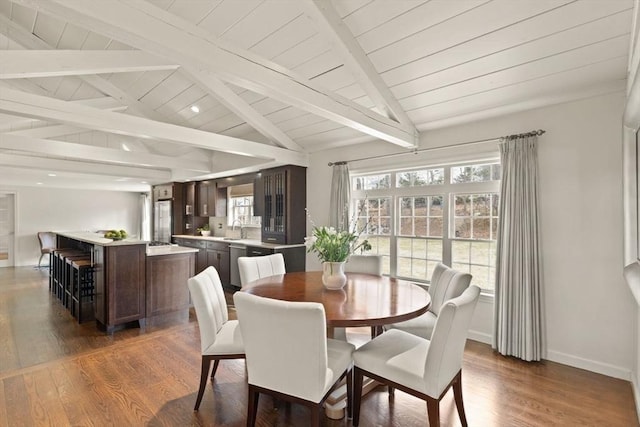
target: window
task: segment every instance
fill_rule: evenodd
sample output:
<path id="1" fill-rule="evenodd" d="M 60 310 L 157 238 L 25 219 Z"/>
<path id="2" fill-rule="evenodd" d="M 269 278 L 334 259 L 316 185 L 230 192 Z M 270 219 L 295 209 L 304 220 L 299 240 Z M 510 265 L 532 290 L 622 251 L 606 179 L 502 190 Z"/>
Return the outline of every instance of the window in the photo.
<path id="1" fill-rule="evenodd" d="M 260 217 L 255 217 L 253 211 L 253 184 L 241 184 L 227 187 L 227 220 L 228 226 L 239 225 L 243 225 L 260 224 Z"/>
<path id="2" fill-rule="evenodd" d="M 352 208 L 357 214 L 359 227 L 366 227 L 364 235 L 372 243 L 372 252 L 383 256 L 385 273 L 400 278 L 428 282 L 437 263 L 442 262 L 460 271 L 470 272 L 473 276 L 473 282 L 487 292 L 493 292 L 495 275 L 496 238 L 498 222 L 500 163 L 488 162 L 480 164 L 463 164 L 360 175 L 352 177 Z"/>
<path id="3" fill-rule="evenodd" d="M 228 200 L 229 207 L 228 212 L 230 223 L 232 225 L 234 221 L 238 221 L 242 224 L 250 224 L 253 216 L 253 196 L 242 196 L 240 197 L 233 197 Z"/>

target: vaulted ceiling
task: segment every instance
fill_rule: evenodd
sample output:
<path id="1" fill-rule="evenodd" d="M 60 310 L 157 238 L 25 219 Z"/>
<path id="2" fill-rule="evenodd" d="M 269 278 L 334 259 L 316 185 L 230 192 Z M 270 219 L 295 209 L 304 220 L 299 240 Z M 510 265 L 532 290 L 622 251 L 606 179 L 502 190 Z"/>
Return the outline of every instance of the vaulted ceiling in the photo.
<path id="1" fill-rule="evenodd" d="M 143 191 L 155 183 L 230 175 L 288 163 L 306 165 L 309 152 L 379 140 L 403 149 L 415 147 L 422 131 L 458 123 L 612 92 L 625 91 L 634 18 L 634 0 L 107 0 L 0 0 L 0 184 L 67 186 Z"/>

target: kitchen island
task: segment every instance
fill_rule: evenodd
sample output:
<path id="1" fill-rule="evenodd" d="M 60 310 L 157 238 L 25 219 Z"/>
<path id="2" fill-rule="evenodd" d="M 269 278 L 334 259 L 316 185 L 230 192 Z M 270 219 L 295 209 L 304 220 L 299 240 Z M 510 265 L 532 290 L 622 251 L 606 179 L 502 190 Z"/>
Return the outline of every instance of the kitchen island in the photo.
<path id="1" fill-rule="evenodd" d="M 116 328 L 136 322 L 141 327 L 145 326 L 147 320 L 176 311 L 188 314 L 188 295 L 187 280 L 194 272 L 196 250 L 189 248 L 181 248 L 173 246 L 147 247 L 148 242 L 130 238 L 116 241 L 104 238 L 102 234 L 85 232 L 57 232 L 57 248 L 77 249 L 89 254 L 94 270 L 94 313 L 98 328 L 112 334 Z"/>

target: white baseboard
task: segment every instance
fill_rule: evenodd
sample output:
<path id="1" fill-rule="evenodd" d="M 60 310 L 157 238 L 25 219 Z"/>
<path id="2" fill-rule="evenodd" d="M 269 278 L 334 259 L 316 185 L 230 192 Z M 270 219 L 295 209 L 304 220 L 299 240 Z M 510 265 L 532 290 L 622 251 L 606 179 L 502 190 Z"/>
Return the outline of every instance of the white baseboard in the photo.
<path id="1" fill-rule="evenodd" d="M 632 381 L 632 372 L 626 368 L 579 357 L 555 351 L 548 350 L 546 360 L 555 362 L 601 374 L 629 381 Z"/>
<path id="2" fill-rule="evenodd" d="M 640 418 L 640 380 L 634 377 L 631 371 L 625 368 L 575 356 L 564 353 L 549 350 L 545 359 L 551 361 L 601 374 L 620 379 L 631 381 L 634 389 L 634 394 L 639 416 Z M 468 335 L 468 339 L 480 342 L 485 344 L 492 345 L 492 335 L 485 333 L 471 330 Z"/>
<path id="3" fill-rule="evenodd" d="M 470 330 L 468 334 L 468 339 L 490 345 L 492 344 L 492 336 L 493 335 L 477 331 L 471 330 Z"/>
<path id="4" fill-rule="evenodd" d="M 637 375 L 632 375 L 632 380 L 631 380 L 634 397 L 634 399 L 639 423 L 640 421 L 640 391 L 638 379 Z"/>

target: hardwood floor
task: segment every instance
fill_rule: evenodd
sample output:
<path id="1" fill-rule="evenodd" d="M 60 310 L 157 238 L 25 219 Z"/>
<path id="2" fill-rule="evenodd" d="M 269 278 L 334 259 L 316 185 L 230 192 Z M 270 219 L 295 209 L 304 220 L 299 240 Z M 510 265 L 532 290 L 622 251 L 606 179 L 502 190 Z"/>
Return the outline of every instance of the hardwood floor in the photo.
<path id="1" fill-rule="evenodd" d="M 247 392 L 244 361 L 221 361 L 213 387 L 208 385 L 199 413 L 193 410 L 199 379 L 200 350 L 197 323 L 192 313 L 189 319 L 165 324 L 124 330 L 108 336 L 96 330 L 94 321 L 79 326 L 48 291 L 47 271 L 30 268 L 0 268 L 0 426 L 77 426 L 90 425 L 143 426 L 245 426 L 246 398 Z M 469 340 L 466 350 L 463 371 L 463 386 L 466 412 L 470 426 L 638 426 L 631 383 L 550 362 L 528 363 L 497 355 L 486 345 Z M 363 398 L 360 426 L 408 427 L 427 425 L 425 403 L 398 391 L 392 401 L 381 387 Z M 304 426 L 308 424 L 307 408 L 275 401 L 261 396 L 257 426 Z M 451 392 L 441 402 L 441 418 L 443 426 L 460 426 Z M 323 420 L 323 426 L 349 426 L 350 420 Z M 370 332 L 366 327 L 349 336 L 354 340 L 365 340 Z"/>

